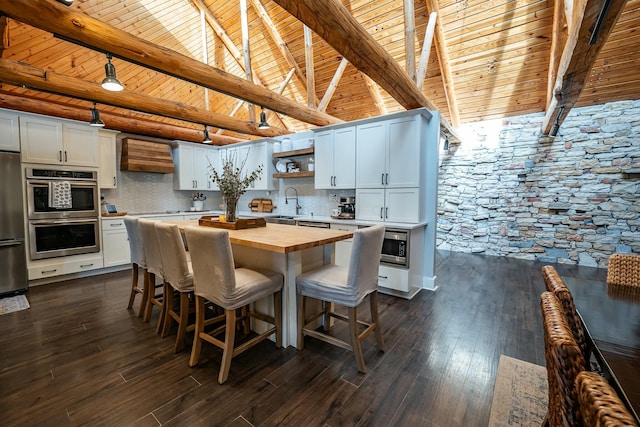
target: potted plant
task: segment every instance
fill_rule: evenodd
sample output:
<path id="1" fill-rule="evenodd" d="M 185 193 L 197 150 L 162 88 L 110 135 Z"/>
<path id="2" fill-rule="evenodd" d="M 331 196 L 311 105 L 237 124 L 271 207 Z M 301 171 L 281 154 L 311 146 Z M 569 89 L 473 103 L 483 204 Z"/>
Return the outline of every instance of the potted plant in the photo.
<path id="1" fill-rule="evenodd" d="M 203 195 L 203 193 L 199 193 L 195 192 L 197 193 L 192 193 L 191 199 L 192 199 L 193 210 L 198 211 L 203 211 L 204 209 L 204 200 L 206 200 L 206 196 Z"/>
<path id="2" fill-rule="evenodd" d="M 249 151 L 238 167 L 236 157 L 238 152 L 234 150 L 222 160 L 222 167 L 219 173 L 210 163 L 211 175 L 212 181 L 217 184 L 222 193 L 225 205 L 225 220 L 228 222 L 236 222 L 237 204 L 240 196 L 262 175 L 263 165 L 259 165 L 257 169 L 248 174 L 243 172 L 248 157 Z"/>

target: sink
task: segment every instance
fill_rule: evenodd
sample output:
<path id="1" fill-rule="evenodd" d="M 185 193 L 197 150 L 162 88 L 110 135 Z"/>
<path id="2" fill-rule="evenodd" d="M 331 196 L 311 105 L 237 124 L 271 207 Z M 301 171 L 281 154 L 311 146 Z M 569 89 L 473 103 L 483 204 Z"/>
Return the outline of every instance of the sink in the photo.
<path id="1" fill-rule="evenodd" d="M 268 223 L 284 224 L 289 225 L 296 225 L 296 221 L 294 216 L 282 215 L 277 215 L 275 216 L 265 217 L 265 221 Z"/>

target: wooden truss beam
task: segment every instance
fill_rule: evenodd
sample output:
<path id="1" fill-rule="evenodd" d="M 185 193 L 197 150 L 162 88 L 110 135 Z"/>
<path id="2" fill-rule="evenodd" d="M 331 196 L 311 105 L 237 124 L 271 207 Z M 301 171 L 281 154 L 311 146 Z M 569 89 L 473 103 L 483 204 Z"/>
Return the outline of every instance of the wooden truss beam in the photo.
<path id="1" fill-rule="evenodd" d="M 240 121 L 225 115 L 200 109 L 178 102 L 161 99 L 126 90 L 114 92 L 104 90 L 99 83 L 90 82 L 48 71 L 32 66 L 0 58 L 0 81 L 17 86 L 23 86 L 42 91 L 118 107 L 205 125 L 223 128 L 241 133 L 269 137 L 286 134 L 286 130 L 272 127 L 268 129 L 257 129 L 256 123 Z"/>
<path id="2" fill-rule="evenodd" d="M 418 69 L 416 75 L 416 83 L 419 89 L 422 90 L 427 69 L 432 45 L 437 17 L 437 13 L 433 12 L 430 13 L 422 48 Z"/>
<path id="3" fill-rule="evenodd" d="M 405 37 L 405 67 L 410 79 L 416 82 L 415 49 L 415 40 L 416 36 L 415 32 L 415 17 L 414 0 L 404 0 L 404 5 Z"/>
<path id="4" fill-rule="evenodd" d="M 402 68 L 375 40 L 357 21 L 340 1 L 332 0 L 319 1 L 315 0 L 273 0 L 278 4 L 310 28 L 359 70 L 370 77 L 383 88 L 406 109 L 425 107 L 432 110 L 436 109 L 435 105 L 420 91 Z"/>
<path id="5" fill-rule="evenodd" d="M 105 128 L 128 133 L 174 140 L 179 140 L 197 142 L 203 142 L 203 130 L 178 126 L 147 119 L 141 120 L 136 117 L 111 113 L 104 111 L 100 111 L 100 117 L 105 123 Z M 0 108 L 3 108 L 86 122 L 91 121 L 91 114 L 90 107 L 84 108 L 46 101 L 41 99 L 6 93 L 0 93 Z M 219 135 L 210 135 L 214 145 L 225 145 L 244 141 L 244 139 Z"/>
<path id="6" fill-rule="evenodd" d="M 308 107 L 312 109 L 316 107 L 315 100 L 316 99 L 315 92 L 315 77 L 314 68 L 313 45 L 313 36 L 309 27 L 305 25 L 304 31 L 305 58 L 307 81 L 306 80 L 307 88 L 307 99 Z"/>
<path id="7" fill-rule="evenodd" d="M 568 35 L 557 70 L 557 75 L 553 88 L 553 95 L 547 109 L 542 126 L 542 134 L 555 136 L 561 124 L 577 101 L 584 87 L 596 59 L 624 8 L 627 0 L 580 0 L 572 4 L 573 11 Z"/>
<path id="8" fill-rule="evenodd" d="M 318 111 L 326 111 L 326 109 L 337 88 L 339 81 L 343 74 L 348 62 L 344 57 L 342 59 L 322 99 L 318 107 Z"/>
<path id="9" fill-rule="evenodd" d="M 0 2 L 0 13 L 16 20 L 54 34 L 66 40 L 97 50 L 110 53 L 115 56 L 154 70 L 254 103 L 295 118 L 303 122 L 321 126 L 343 122 L 336 118 L 301 105 L 285 97 L 260 86 L 252 84 L 243 79 L 166 48 L 154 44 L 55 2 L 44 0 L 15 0 L 8 2 Z"/>

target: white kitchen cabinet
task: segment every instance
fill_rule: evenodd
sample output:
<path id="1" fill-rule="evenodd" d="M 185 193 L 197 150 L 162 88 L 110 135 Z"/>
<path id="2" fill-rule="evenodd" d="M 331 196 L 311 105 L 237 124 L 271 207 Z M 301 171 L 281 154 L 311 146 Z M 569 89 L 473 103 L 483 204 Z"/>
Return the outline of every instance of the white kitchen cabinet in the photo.
<path id="1" fill-rule="evenodd" d="M 0 151 L 9 151 L 20 152 L 19 115 L 8 111 L 0 111 L 0 134 L 2 137 L 0 140 Z"/>
<path id="2" fill-rule="evenodd" d="M 356 219 L 362 220 L 409 223 L 415 223 L 420 222 L 419 188 L 395 188 L 387 189 L 380 188 L 376 189 L 356 189 Z"/>
<path id="3" fill-rule="evenodd" d="M 174 189 L 179 190 L 218 190 L 210 178 L 210 164 L 214 166 L 217 160 L 217 148 L 200 144 L 181 143 L 173 149 L 173 156 L 175 168 L 174 177 Z"/>
<path id="4" fill-rule="evenodd" d="M 112 267 L 131 263 L 130 254 L 130 250 L 127 231 L 122 216 L 115 218 L 102 218 L 102 228 L 103 236 L 102 240 L 103 248 L 103 259 L 104 267 Z"/>
<path id="5" fill-rule="evenodd" d="M 58 164 L 91 167 L 99 167 L 99 148 L 97 131 L 86 124 L 69 122 L 32 116 L 20 116 L 20 126 L 22 161 L 28 163 Z"/>
<path id="6" fill-rule="evenodd" d="M 82 273 L 98 269 L 103 268 L 103 257 L 101 253 L 86 254 L 33 261 L 28 263 L 28 274 L 29 280 L 41 279 L 76 273 Z"/>
<path id="7" fill-rule="evenodd" d="M 346 127 L 318 132 L 315 136 L 315 189 L 351 189 L 355 188 L 356 174 L 355 162 L 356 154 L 356 131 L 355 127 Z"/>
<path id="8" fill-rule="evenodd" d="M 356 188 L 386 188 L 419 187 L 420 183 L 421 142 L 420 127 L 420 118 L 416 116 L 405 117 L 364 124 L 357 126 L 356 161 Z"/>
<path id="9" fill-rule="evenodd" d="M 276 181 L 273 177 L 275 170 L 272 160 L 273 146 L 270 141 L 259 141 L 239 144 L 220 149 L 218 168 L 216 170 L 220 175 L 222 172 L 222 166 L 227 159 L 233 159 L 235 167 L 240 167 L 244 161 L 243 176 L 257 170 L 259 165 L 262 165 L 262 172 L 259 179 L 257 179 L 249 189 L 252 190 L 273 190 L 277 188 Z"/>
<path id="10" fill-rule="evenodd" d="M 98 135 L 100 158 L 99 181 L 100 188 L 107 189 L 117 188 L 116 136 L 117 132 L 110 131 L 102 129 L 98 131 Z"/>

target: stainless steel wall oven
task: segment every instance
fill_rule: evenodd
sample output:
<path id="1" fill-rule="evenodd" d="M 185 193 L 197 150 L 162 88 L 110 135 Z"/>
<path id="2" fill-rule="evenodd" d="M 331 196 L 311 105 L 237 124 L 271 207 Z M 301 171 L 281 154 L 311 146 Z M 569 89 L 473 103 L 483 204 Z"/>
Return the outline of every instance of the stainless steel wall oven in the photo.
<path id="1" fill-rule="evenodd" d="M 76 171 L 49 169 L 26 168 L 26 175 L 28 227 L 29 231 L 30 255 L 33 260 L 96 252 L 100 251 L 99 230 L 99 207 L 97 177 L 97 171 Z M 65 193 L 66 201 L 61 204 L 52 199 L 52 194 L 60 185 Z"/>

